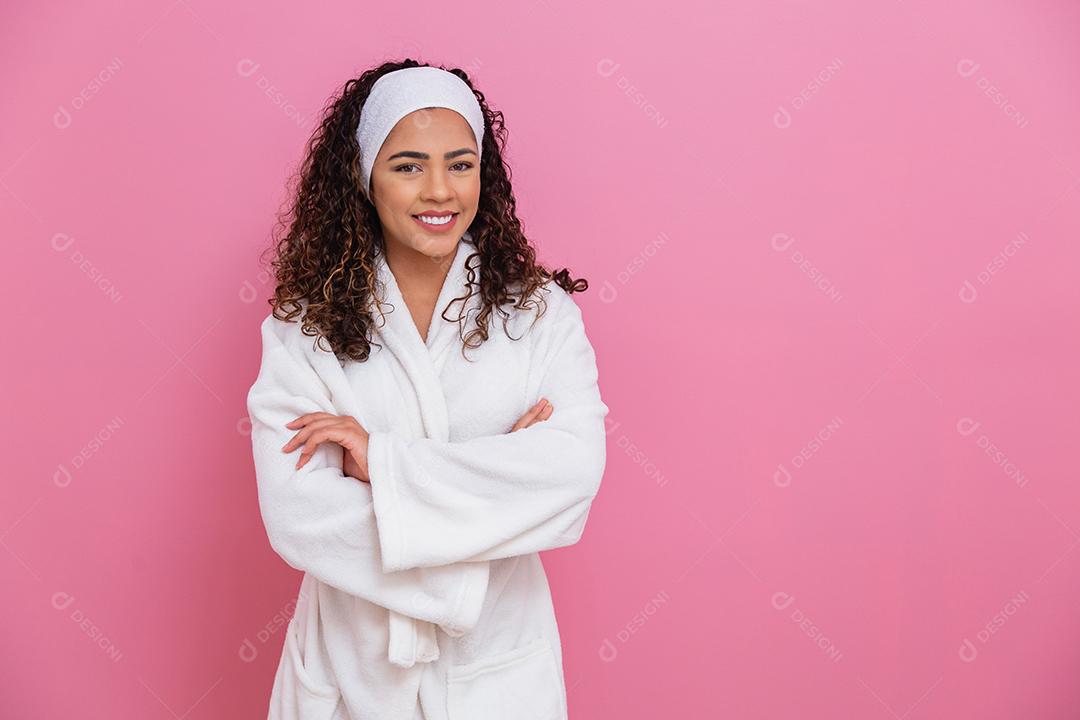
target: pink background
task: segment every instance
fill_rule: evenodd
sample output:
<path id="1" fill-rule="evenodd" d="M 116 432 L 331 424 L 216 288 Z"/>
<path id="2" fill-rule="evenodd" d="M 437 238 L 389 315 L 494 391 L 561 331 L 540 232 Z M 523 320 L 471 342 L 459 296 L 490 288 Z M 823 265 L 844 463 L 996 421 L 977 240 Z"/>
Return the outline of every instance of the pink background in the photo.
<path id="1" fill-rule="evenodd" d="M 0 208 L 19 249 L 4 263 L 9 312 L 6 437 L 14 440 L 0 514 L 4 591 L 2 698 L 4 717 L 262 718 L 299 577 L 270 550 L 259 516 L 244 402 L 260 358 L 258 328 L 271 287 L 257 259 L 321 107 L 338 85 L 378 61 L 409 55 L 466 68 L 507 121 L 521 216 L 544 261 L 588 278 L 593 287 L 579 298 L 599 358 L 602 390 L 611 411 L 608 473 L 580 545 L 545 554 L 563 637 L 571 718 L 1075 718 L 1080 647 L 1080 494 L 1076 472 L 1080 195 L 1080 9 L 1072 2 L 885 2 L 656 3 L 605 7 L 554 0 L 533 3 L 256 5 L 182 2 L 9 5 L 1 16 L 5 109 L 0 146 Z"/>

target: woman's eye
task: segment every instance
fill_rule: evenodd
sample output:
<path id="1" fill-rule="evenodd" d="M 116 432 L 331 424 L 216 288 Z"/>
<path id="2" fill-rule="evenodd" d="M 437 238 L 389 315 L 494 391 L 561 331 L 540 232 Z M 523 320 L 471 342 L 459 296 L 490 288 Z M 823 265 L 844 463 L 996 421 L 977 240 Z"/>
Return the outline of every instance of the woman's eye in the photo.
<path id="1" fill-rule="evenodd" d="M 420 171 L 420 166 L 414 163 L 409 163 L 398 166 L 394 168 L 394 172 L 402 172 L 405 174 L 416 174 L 412 172 L 406 172 L 406 168 L 415 168 Z M 458 169 L 461 171 L 467 170 L 473 167 L 472 163 L 467 161 L 462 161 L 451 166 L 452 169 Z"/>

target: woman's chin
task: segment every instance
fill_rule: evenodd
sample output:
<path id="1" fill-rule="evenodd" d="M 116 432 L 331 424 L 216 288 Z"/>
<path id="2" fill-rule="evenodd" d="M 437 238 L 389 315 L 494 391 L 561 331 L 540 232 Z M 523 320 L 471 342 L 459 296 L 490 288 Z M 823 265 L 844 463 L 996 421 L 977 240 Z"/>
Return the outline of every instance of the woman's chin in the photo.
<path id="1" fill-rule="evenodd" d="M 433 235 L 420 231 L 412 234 L 409 244 L 416 251 L 435 259 L 440 259 L 454 252 L 462 234 L 457 232 L 445 234 Z"/>

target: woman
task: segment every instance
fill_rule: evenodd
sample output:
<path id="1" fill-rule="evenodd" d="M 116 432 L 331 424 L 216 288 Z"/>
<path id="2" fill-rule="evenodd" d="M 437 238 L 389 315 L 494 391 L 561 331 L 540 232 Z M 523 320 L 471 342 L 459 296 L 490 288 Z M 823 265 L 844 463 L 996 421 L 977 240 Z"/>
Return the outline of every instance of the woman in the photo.
<path id="1" fill-rule="evenodd" d="M 290 565 L 305 572 L 272 689 L 270 719 L 486 720 L 567 718 L 561 645 L 547 580 L 538 552 L 578 542 L 605 467 L 605 405 L 599 395 L 595 357 L 571 293 L 587 289 L 587 282 L 541 268 L 521 228 L 502 151 L 506 139 L 501 113 L 491 110 L 463 72 L 406 62 L 384 64 L 347 83 L 311 141 L 287 234 L 277 244 L 275 297 L 262 327 L 263 353 L 259 373 L 248 395 L 260 508 L 272 548 Z"/>

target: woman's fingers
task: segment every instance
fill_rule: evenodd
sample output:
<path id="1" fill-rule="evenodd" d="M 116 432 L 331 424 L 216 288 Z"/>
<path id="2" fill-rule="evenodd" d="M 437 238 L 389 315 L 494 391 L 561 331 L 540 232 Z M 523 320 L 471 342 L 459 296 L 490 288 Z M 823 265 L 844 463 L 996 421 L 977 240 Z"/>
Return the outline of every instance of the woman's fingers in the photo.
<path id="1" fill-rule="evenodd" d="M 326 416 L 328 417 L 318 418 L 308 421 L 299 432 L 282 447 L 283 452 L 290 452 L 297 447 L 303 442 L 314 432 L 329 425 L 336 425 L 341 421 L 337 416 Z"/>
<path id="2" fill-rule="evenodd" d="M 547 400 L 542 398 L 524 414 L 514 426 L 511 432 L 529 427 L 536 422 L 542 421 L 550 417 L 553 411 L 553 407 Z"/>
<path id="3" fill-rule="evenodd" d="M 309 423 L 299 432 L 283 447 L 282 451 L 288 453 L 301 446 L 301 453 L 295 469 L 299 469 L 305 465 L 321 443 L 328 441 L 338 442 L 339 444 L 347 439 L 347 431 L 339 416 L 329 416 Z"/>
<path id="4" fill-rule="evenodd" d="M 282 448 L 282 452 L 288 453 L 300 447 L 301 452 L 295 469 L 300 469 L 307 463 L 321 444 L 330 441 L 340 444 L 345 452 L 351 452 L 356 444 L 363 439 L 364 429 L 353 417 L 322 412 L 305 414 L 286 424 L 290 429 L 301 428 Z"/>
<path id="5" fill-rule="evenodd" d="M 344 437 L 344 433 L 340 428 L 330 427 L 325 427 L 317 430 L 310 435 L 304 444 L 295 469 L 301 469 L 310 459 L 322 443 L 327 441 L 340 442 Z"/>
<path id="6" fill-rule="evenodd" d="M 512 432 L 529 426 L 533 420 L 544 407 L 544 400 L 542 399 L 532 406 L 515 424 L 511 431 Z"/>
<path id="7" fill-rule="evenodd" d="M 318 412 L 314 413 L 309 413 L 301 416 L 286 424 L 290 429 L 294 426 L 300 427 L 313 420 L 325 417 L 336 417 L 336 416 L 323 412 Z"/>
<path id="8" fill-rule="evenodd" d="M 345 474 L 359 481 L 370 483 L 370 480 L 362 477 L 362 470 L 358 462 L 349 451 L 344 451 L 343 470 Z"/>

